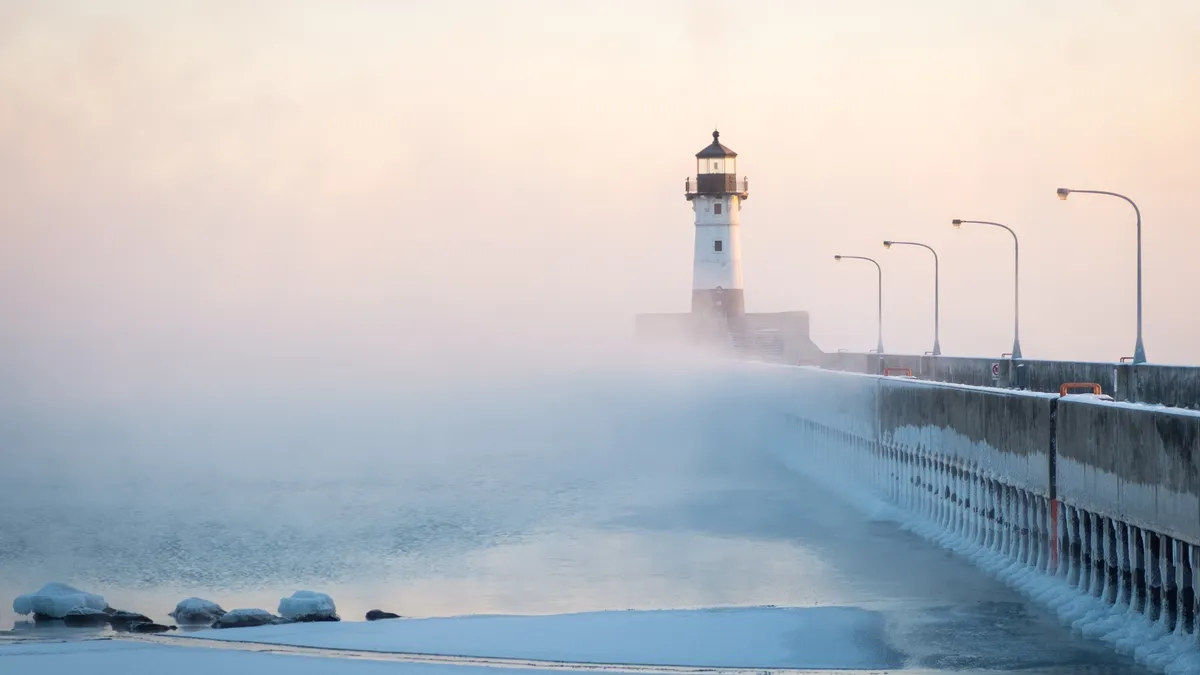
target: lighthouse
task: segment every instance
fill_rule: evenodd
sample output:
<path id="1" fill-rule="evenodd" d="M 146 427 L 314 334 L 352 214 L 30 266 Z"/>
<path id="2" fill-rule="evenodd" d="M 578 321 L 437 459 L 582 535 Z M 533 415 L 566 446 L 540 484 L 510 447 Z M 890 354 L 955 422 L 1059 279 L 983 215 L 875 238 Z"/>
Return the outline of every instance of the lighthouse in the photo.
<path id="1" fill-rule="evenodd" d="M 737 153 L 720 143 L 718 131 L 713 131 L 713 142 L 696 154 L 696 177 L 685 180 L 685 197 L 691 203 L 695 217 L 695 238 L 691 314 L 730 319 L 741 318 L 745 313 L 739 230 L 739 217 L 742 201 L 748 198 L 748 183 L 744 178 L 739 184 L 736 169 Z"/>
<path id="2" fill-rule="evenodd" d="M 748 198 L 748 181 L 738 178 L 736 163 L 737 153 L 720 143 L 719 132 L 713 131 L 711 144 L 696 153 L 696 174 L 685 181 L 685 197 L 693 206 L 695 229 L 691 312 L 645 313 L 636 315 L 635 330 L 639 342 L 684 346 L 773 363 L 823 364 L 824 353 L 809 338 L 809 317 L 806 311 L 782 311 L 763 313 L 745 313 L 740 238 L 740 210 L 743 201 Z"/>

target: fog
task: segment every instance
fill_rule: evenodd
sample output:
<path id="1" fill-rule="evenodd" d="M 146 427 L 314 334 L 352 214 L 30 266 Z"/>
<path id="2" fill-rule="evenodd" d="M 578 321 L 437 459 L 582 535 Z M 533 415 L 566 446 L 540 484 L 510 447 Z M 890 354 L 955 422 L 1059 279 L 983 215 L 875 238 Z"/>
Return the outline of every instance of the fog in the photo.
<path id="1" fill-rule="evenodd" d="M 748 605 L 859 605 L 887 617 L 887 643 L 916 668 L 1112 664 L 1112 659 L 971 566 L 844 507 L 838 494 L 787 466 L 796 437 L 774 413 L 778 392 L 745 376 L 752 367 L 642 351 L 632 341 L 634 314 L 689 310 L 694 223 L 681 189 L 715 124 L 751 185 L 740 228 L 748 311 L 808 310 L 815 342 L 827 351 L 875 347 L 874 268 L 833 262 L 833 254 L 876 256 L 885 271 L 884 342 L 889 352 L 922 353 L 933 343 L 931 259 L 920 249 L 882 250 L 881 239 L 922 240 L 941 252 L 941 343 L 947 355 L 997 355 L 1011 347 L 1011 244 L 1002 231 L 950 227 L 951 218 L 1001 220 L 1022 236 L 1022 341 L 1026 357 L 1115 360 L 1133 350 L 1133 218 L 1125 203 L 1101 197 L 1054 198 L 1057 186 L 1115 190 L 1137 199 L 1145 220 L 1146 351 L 1153 362 L 1200 363 L 1194 188 L 1200 178 L 1200 9 L 1188 0 L 1140 4 L 1078 0 L 985 7 L 950 0 L 822 2 L 301 1 L 297 2 L 0 0 L 0 629 L 12 619 L 7 600 L 57 578 L 163 621 L 174 602 L 196 593 L 233 606 L 274 608 L 278 598 L 304 586 L 332 593 L 347 619 L 375 606 L 412 615 Z"/>
<path id="2" fill-rule="evenodd" d="M 662 494 L 686 495 L 710 480 L 698 468 L 721 460 L 721 447 L 750 420 L 732 408 L 721 422 L 715 413 L 728 394 L 705 385 L 714 377 L 659 369 L 651 379 L 628 369 L 587 375 L 484 374 L 454 393 L 416 384 L 254 397 L 234 391 L 224 400 L 189 401 L 186 406 L 150 401 L 136 408 L 13 418 L 10 412 L 4 429 L 5 469 L 0 481 L 0 598 L 31 590 L 50 579 L 64 579 L 106 592 L 114 605 L 138 604 L 157 616 L 191 593 L 223 598 L 227 604 L 272 606 L 283 589 L 302 584 L 335 588 L 354 617 L 385 600 L 418 614 L 479 611 L 541 611 L 610 605 L 587 580 L 597 562 L 580 571 L 547 552 L 583 561 L 582 551 L 555 551 L 633 510 L 662 502 Z M 565 577 L 557 582 L 540 580 L 533 570 Z M 650 560 L 651 564 L 701 564 L 697 561 Z M 0 621 L 11 617 L 4 605 Z"/>
<path id="3" fill-rule="evenodd" d="M 1112 359 L 1130 354 L 1133 341 L 1133 219 L 1127 204 L 1100 196 L 1055 200 L 1056 186 L 1118 190 L 1136 198 L 1144 213 L 1146 342 L 1151 361 L 1194 363 L 1200 320 L 1192 308 L 1197 238 L 1191 190 L 1200 174 L 1198 18 L 1194 3 L 1015 3 L 987 9 L 931 0 L 903 9 L 886 2 L 806 3 L 621 2 L 592 5 L 528 2 L 383 3 L 344 3 L 148 3 L 6 2 L 0 11 L 0 219 L 0 371 L 6 392 L 23 400 L 104 402 L 314 389 L 471 372 L 501 364 L 584 363 L 624 347 L 637 311 L 686 311 L 689 297 L 692 217 L 680 186 L 716 123 L 752 185 L 742 218 L 747 305 L 751 311 L 809 310 L 815 339 L 825 350 L 874 346 L 874 280 L 869 267 L 835 266 L 833 253 L 877 256 L 886 268 L 885 344 L 891 352 L 924 352 L 932 341 L 931 264 L 923 250 L 881 248 L 884 237 L 934 244 L 942 253 L 942 345 L 949 355 L 996 355 L 1011 345 L 1011 247 L 1005 233 L 987 228 L 951 230 L 952 217 L 1006 221 L 1022 235 L 1024 352 L 1030 357 Z"/>
<path id="4" fill-rule="evenodd" d="M 1052 667 L 1065 672 L 1145 672 L 1096 641 L 1087 640 L 974 565 L 918 539 L 883 509 L 813 475 L 846 471 L 845 458 L 805 451 L 806 430 L 778 413 L 783 405 L 820 409 L 820 403 L 786 395 L 794 381 L 780 379 L 778 367 L 658 360 L 567 372 L 485 372 L 455 391 L 429 391 L 413 381 L 358 397 L 307 392 L 260 401 L 240 394 L 166 410 L 159 404 L 89 420 L 81 416 L 22 423 L 25 433 L 5 438 L 5 471 L 0 472 L 0 598 L 33 590 L 49 579 L 64 579 L 162 621 L 177 601 L 196 594 L 230 607 L 275 607 L 279 599 L 302 587 L 329 592 L 347 622 L 378 606 L 412 617 L 493 614 L 559 614 L 615 609 L 616 622 L 628 621 L 628 609 L 747 607 L 855 612 L 871 624 L 864 633 L 833 625 L 839 659 L 878 658 L 900 669 L 988 672 Z M 520 635 L 532 650 L 561 642 L 561 627 L 551 617 Z M 623 643 L 605 631 L 592 643 L 613 649 L 660 644 L 651 634 Z M 479 628 L 449 626 L 448 632 L 467 645 L 479 639 Z M 830 648 L 790 651 L 799 666 Z M 695 626 L 686 623 L 670 632 L 695 641 Z M 143 666 L 152 656 L 139 651 L 129 659 Z M 15 618 L 0 604 L 0 626 Z M 424 651 L 439 648 L 417 637 Z"/>

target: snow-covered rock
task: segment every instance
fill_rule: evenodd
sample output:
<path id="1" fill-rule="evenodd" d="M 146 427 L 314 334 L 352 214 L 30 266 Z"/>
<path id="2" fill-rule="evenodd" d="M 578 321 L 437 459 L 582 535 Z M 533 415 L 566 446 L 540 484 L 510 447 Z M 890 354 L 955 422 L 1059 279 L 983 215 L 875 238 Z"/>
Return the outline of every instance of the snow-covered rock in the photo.
<path id="1" fill-rule="evenodd" d="M 169 614 L 178 623 L 182 625 L 210 625 L 225 615 L 226 611 L 214 602 L 200 598 L 192 597 L 178 603 L 174 611 Z"/>
<path id="2" fill-rule="evenodd" d="M 323 621 L 339 621 L 334 602 L 328 594 L 304 590 L 295 592 L 291 597 L 281 599 L 278 610 L 280 616 L 288 620 L 298 622 Z"/>
<path id="3" fill-rule="evenodd" d="M 262 609 L 235 609 L 226 613 L 214 622 L 211 627 L 215 629 L 252 627 L 275 624 L 280 622 L 279 618 Z"/>
<path id="4" fill-rule="evenodd" d="M 81 591 L 64 583 L 51 582 L 45 585 L 38 592 L 19 595 L 13 602 L 13 609 L 15 613 L 23 615 L 33 614 L 49 618 L 62 619 L 72 610 L 79 608 L 102 611 L 108 606 L 102 596 Z"/>
<path id="5" fill-rule="evenodd" d="M 151 622 L 146 622 L 142 623 L 135 623 L 130 626 L 130 632 L 146 634 L 153 634 L 164 633 L 172 630 L 176 630 L 176 626 L 167 626 Z"/>
<path id="6" fill-rule="evenodd" d="M 71 627 L 99 627 L 108 625 L 110 618 L 109 614 L 103 610 L 99 610 L 88 607 L 76 607 L 65 614 L 62 619 L 65 625 Z"/>
<path id="7" fill-rule="evenodd" d="M 123 610 L 113 610 L 108 613 L 108 621 L 112 628 L 117 631 L 130 631 L 132 626 L 140 624 L 149 624 L 153 623 L 152 619 L 142 614 Z"/>

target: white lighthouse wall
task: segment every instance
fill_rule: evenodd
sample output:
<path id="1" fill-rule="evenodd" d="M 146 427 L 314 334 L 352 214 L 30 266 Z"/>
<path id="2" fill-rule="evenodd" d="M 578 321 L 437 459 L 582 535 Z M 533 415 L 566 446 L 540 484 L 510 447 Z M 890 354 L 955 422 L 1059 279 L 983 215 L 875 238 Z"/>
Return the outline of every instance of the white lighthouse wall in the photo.
<path id="1" fill-rule="evenodd" d="M 693 290 L 732 289 L 743 289 L 743 282 L 738 217 L 741 202 L 737 196 L 725 195 L 709 197 L 696 197 L 691 201 L 696 215 L 693 284 Z M 716 202 L 722 205 L 720 214 L 715 213 L 713 206 Z M 722 251 L 715 251 L 715 241 L 722 241 Z"/>

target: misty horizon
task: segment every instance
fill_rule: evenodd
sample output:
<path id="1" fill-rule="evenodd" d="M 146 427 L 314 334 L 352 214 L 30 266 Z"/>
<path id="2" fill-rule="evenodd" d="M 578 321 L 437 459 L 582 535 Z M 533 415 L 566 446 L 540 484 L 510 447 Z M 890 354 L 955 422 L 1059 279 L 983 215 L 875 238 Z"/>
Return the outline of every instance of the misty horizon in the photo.
<path id="1" fill-rule="evenodd" d="M 1057 201 L 1055 187 L 1116 190 L 1137 199 L 1144 218 L 1146 347 L 1151 362 L 1199 364 L 1200 319 L 1190 299 L 1200 272 L 1187 258 L 1200 242 L 1190 188 L 1200 176 L 1199 10 L 1185 1 L 1139 6 L 1075 1 L 982 8 L 935 0 L 908 9 L 866 0 L 850 4 L 674 2 L 563 6 L 553 3 L 305 3 L 285 12 L 270 3 L 87 4 L 15 2 L 0 9 L 0 181 L 0 318 L 0 374 L 10 398 L 128 400 L 171 393 L 326 386 L 531 363 L 567 364 L 626 349 L 636 313 L 688 311 L 693 224 L 682 188 L 715 123 L 752 187 L 741 220 L 747 310 L 810 312 L 813 341 L 826 351 L 875 347 L 874 270 L 833 262 L 833 254 L 874 256 L 885 273 L 884 342 L 891 353 L 922 353 L 932 345 L 932 268 L 924 252 L 881 248 L 883 238 L 923 240 L 941 253 L 941 343 L 947 356 L 997 356 L 1011 346 L 1011 240 L 990 228 L 950 228 L 952 217 L 1009 223 L 1022 237 L 1022 342 L 1026 358 L 1115 361 L 1133 348 L 1134 215 L 1124 202 L 1096 196 Z"/>

